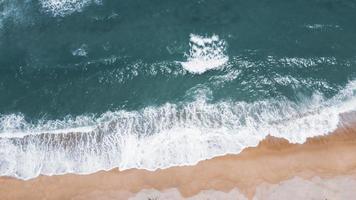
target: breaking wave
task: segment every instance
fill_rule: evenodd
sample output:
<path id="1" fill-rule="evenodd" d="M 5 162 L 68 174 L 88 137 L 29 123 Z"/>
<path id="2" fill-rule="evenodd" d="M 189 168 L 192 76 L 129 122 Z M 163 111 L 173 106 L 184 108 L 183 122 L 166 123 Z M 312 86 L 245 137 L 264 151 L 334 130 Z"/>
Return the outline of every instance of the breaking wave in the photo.
<path id="1" fill-rule="evenodd" d="M 28 179 L 33 178 L 41 174 L 48 175 L 71 173 L 87 174 L 100 170 L 108 170 L 117 167 L 121 169 L 140 168 L 151 170 L 173 166 L 191 165 L 208 158 L 229 153 L 238 153 L 247 147 L 255 146 L 268 135 L 282 137 L 294 143 L 302 143 L 309 137 L 325 134 L 335 129 L 339 122 L 339 114 L 356 109 L 356 81 L 351 81 L 347 86 L 331 99 L 326 99 L 318 93 L 300 103 L 296 103 L 284 98 L 264 100 L 251 103 L 245 102 L 222 101 L 214 103 L 209 103 L 209 99 L 204 95 L 207 91 L 197 91 L 196 99 L 190 102 L 173 104 L 168 103 L 158 107 L 149 107 L 136 111 L 122 111 L 107 112 L 98 117 L 94 116 L 79 116 L 74 118 L 70 117 L 62 120 L 41 120 L 36 123 L 29 123 L 22 114 L 3 115 L 0 119 L 0 175 Z"/>
<path id="2" fill-rule="evenodd" d="M 201 74 L 208 70 L 218 68 L 222 66 L 227 63 L 229 59 L 227 55 L 225 55 L 226 50 L 226 46 L 227 46 L 225 41 L 220 39 L 218 35 L 213 35 L 210 37 L 205 37 L 193 34 L 190 35 L 190 40 L 189 44 L 190 48 L 189 53 L 187 56 L 187 61 L 181 63 L 184 69 L 192 73 Z"/>
<path id="3" fill-rule="evenodd" d="M 80 12 L 86 7 L 92 4 L 98 4 L 98 5 L 102 4 L 102 0 L 40 0 L 39 2 L 45 12 L 49 12 L 50 13 L 55 17 L 59 16 L 62 17 L 69 15 L 75 12 Z"/>

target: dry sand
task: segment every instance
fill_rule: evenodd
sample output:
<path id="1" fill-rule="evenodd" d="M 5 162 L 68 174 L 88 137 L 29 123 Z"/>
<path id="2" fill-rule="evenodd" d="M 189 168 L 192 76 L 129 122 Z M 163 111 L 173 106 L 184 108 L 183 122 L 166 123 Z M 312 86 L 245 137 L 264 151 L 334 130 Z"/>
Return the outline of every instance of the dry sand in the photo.
<path id="1" fill-rule="evenodd" d="M 343 124 L 334 132 L 328 135 L 309 139 L 303 144 L 291 144 L 283 139 L 269 137 L 260 143 L 258 147 L 248 148 L 238 155 L 227 155 L 200 162 L 194 166 L 174 167 L 153 172 L 135 169 L 122 171 L 116 169 L 106 172 L 102 171 L 89 175 L 77 175 L 41 176 L 31 180 L 25 181 L 4 177 L 0 178 L 0 200 L 15 200 L 19 199 L 34 200 L 44 199 L 53 200 L 63 200 L 70 199 L 74 200 L 107 199 L 180 199 L 184 198 L 197 199 L 290 199 L 356 199 L 356 128 L 348 124 Z"/>

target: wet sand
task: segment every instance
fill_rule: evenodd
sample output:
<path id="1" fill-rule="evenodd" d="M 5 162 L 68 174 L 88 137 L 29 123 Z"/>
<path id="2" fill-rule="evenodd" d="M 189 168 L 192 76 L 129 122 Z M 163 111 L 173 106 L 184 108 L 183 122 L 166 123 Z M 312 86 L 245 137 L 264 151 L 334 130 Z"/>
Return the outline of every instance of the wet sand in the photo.
<path id="1" fill-rule="evenodd" d="M 0 178 L 0 200 L 13 200 L 22 199 L 31 200 L 46 199 L 50 200 L 113 199 L 179 199 L 183 198 L 200 199 L 268 199 L 268 195 L 277 195 L 270 199 L 284 199 L 289 195 L 285 191 L 296 192 L 294 196 L 288 196 L 289 200 L 298 195 L 311 195 L 319 190 L 320 198 L 343 199 L 349 197 L 356 197 L 356 180 L 356 128 L 350 124 L 343 123 L 336 131 L 327 135 L 308 139 L 304 144 L 291 144 L 284 139 L 268 137 L 256 147 L 246 149 L 238 155 L 227 155 L 199 162 L 196 166 L 183 166 L 154 171 L 140 170 L 136 169 L 121 171 L 115 169 L 107 172 L 103 171 L 88 175 L 75 175 L 71 174 L 54 176 L 41 176 L 32 180 L 24 181 L 6 177 Z M 335 195 L 331 197 L 324 195 Z"/>

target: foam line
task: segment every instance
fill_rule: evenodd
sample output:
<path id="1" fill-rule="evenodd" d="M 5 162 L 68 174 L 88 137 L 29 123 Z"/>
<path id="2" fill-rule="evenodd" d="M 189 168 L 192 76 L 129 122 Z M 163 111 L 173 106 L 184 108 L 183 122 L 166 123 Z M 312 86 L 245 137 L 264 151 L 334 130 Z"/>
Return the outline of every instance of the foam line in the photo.
<path id="1" fill-rule="evenodd" d="M 325 99 L 317 94 L 299 104 L 283 99 L 261 101 L 252 103 L 224 101 L 212 104 L 207 102 L 203 95 L 191 103 L 174 104 L 168 103 L 159 107 L 150 107 L 137 111 L 125 111 L 107 112 L 97 118 L 90 116 L 82 116 L 72 119 L 49 121 L 43 121 L 36 124 L 27 123 L 21 115 L 8 115 L 1 118 L 0 125 L 0 176 L 11 176 L 23 179 L 33 178 L 41 174 L 49 175 L 69 173 L 76 173 L 83 174 L 95 172 L 99 170 L 107 170 L 117 167 L 121 169 L 140 168 L 151 170 L 173 166 L 191 165 L 208 158 L 229 153 L 238 153 L 247 147 L 255 146 L 268 134 L 284 138 L 294 143 L 302 143 L 309 137 L 325 134 L 337 128 L 340 113 L 351 111 L 356 108 L 356 81 L 352 81 L 332 99 Z"/>

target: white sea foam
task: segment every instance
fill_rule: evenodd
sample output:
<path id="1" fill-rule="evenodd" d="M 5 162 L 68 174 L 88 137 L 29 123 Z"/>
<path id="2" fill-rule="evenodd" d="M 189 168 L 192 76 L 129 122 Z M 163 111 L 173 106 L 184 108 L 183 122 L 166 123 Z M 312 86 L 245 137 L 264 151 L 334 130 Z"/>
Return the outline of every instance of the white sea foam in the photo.
<path id="1" fill-rule="evenodd" d="M 276 62 L 282 65 L 283 66 L 289 67 L 304 68 L 313 67 L 317 66 L 321 64 L 335 65 L 338 63 L 337 62 L 336 58 L 332 57 L 322 57 L 308 58 L 292 57 L 288 57 L 277 60 L 273 60 L 275 59 L 273 57 L 269 57 L 269 61 L 272 62 Z"/>
<path id="2" fill-rule="evenodd" d="M 29 1 L 27 0 L 23 1 L 5 0 L 0 0 L 0 35 L 4 25 L 5 21 L 10 20 L 14 23 L 19 23 L 19 24 L 28 22 L 30 21 L 30 17 L 28 17 L 27 8 L 27 3 L 29 3 Z"/>
<path id="3" fill-rule="evenodd" d="M 325 24 L 311 24 L 303 26 L 309 29 L 316 30 L 336 29 L 340 29 L 340 26 L 339 25 Z"/>
<path id="4" fill-rule="evenodd" d="M 189 54 L 187 54 L 187 61 L 181 63 L 182 67 L 188 71 L 194 73 L 201 74 L 208 70 L 218 68 L 222 66 L 227 63 L 229 58 L 226 54 L 226 46 L 227 46 L 225 41 L 220 39 L 218 35 L 214 35 L 210 37 L 205 37 L 193 34 L 190 34 L 190 40 L 189 45 L 190 47 Z"/>
<path id="5" fill-rule="evenodd" d="M 47 12 L 51 13 L 55 17 L 59 16 L 63 17 L 67 15 L 69 15 L 75 12 L 80 12 L 86 7 L 94 3 L 95 4 L 102 4 L 102 0 L 40 0 L 39 2 L 45 12 Z"/>
<path id="6" fill-rule="evenodd" d="M 166 168 L 170 166 L 191 165 L 201 160 L 229 153 L 238 153 L 246 147 L 256 146 L 267 134 L 284 138 L 294 143 L 302 143 L 309 137 L 328 133 L 336 128 L 339 122 L 339 114 L 356 109 L 356 80 L 348 84 L 341 92 L 331 99 L 324 99 L 321 95 L 317 94 L 301 103 L 295 103 L 285 99 L 274 99 L 251 103 L 226 101 L 214 103 L 208 103 L 204 92 L 197 92 L 197 99 L 189 103 L 179 104 L 172 104 L 168 103 L 159 107 L 150 107 L 137 111 L 124 111 L 108 112 L 99 117 L 89 116 L 83 116 L 61 120 L 47 121 L 43 120 L 35 124 L 27 122 L 22 115 L 5 115 L 0 120 L 0 175 L 12 176 L 23 179 L 33 178 L 41 174 L 50 175 L 68 173 L 78 173 L 82 174 L 119 167 L 120 169 L 141 168 L 152 170 L 159 168 Z"/>
<path id="7" fill-rule="evenodd" d="M 215 85 L 219 85 L 226 84 L 234 80 L 241 74 L 241 70 L 237 70 L 231 69 L 230 71 L 225 74 L 221 75 L 213 76 L 208 79 L 211 80 Z"/>
<path id="8" fill-rule="evenodd" d="M 65 119 L 61 120 L 41 120 L 36 124 L 32 124 L 27 122 L 22 114 L 11 114 L 5 115 L 0 117 L 0 137 L 3 138 L 16 138 L 16 137 L 20 138 L 29 135 L 34 135 L 44 133 L 62 133 L 85 132 L 89 132 L 94 130 L 97 121 L 95 120 L 93 116 L 79 116 L 75 118 L 71 118 L 69 117 Z"/>
<path id="9" fill-rule="evenodd" d="M 87 53 L 88 46 L 86 44 L 82 44 L 80 47 L 72 51 L 72 55 L 75 56 L 84 57 L 88 55 L 88 51 Z"/>

